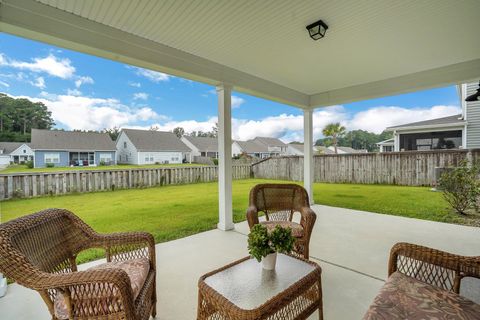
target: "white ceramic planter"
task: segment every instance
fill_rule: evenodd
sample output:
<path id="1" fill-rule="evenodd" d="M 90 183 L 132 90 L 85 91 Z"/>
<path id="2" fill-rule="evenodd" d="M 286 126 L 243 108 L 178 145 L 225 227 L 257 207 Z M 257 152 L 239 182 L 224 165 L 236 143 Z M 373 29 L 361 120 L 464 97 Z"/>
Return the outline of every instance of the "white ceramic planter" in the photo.
<path id="1" fill-rule="evenodd" d="M 7 288 L 7 279 L 2 276 L 4 275 L 0 273 L 0 298 L 4 296 L 6 294 Z"/>
<path id="2" fill-rule="evenodd" d="M 275 268 L 277 256 L 277 252 L 270 254 L 265 257 L 262 258 L 262 265 L 263 269 L 268 270 L 274 270 Z"/>

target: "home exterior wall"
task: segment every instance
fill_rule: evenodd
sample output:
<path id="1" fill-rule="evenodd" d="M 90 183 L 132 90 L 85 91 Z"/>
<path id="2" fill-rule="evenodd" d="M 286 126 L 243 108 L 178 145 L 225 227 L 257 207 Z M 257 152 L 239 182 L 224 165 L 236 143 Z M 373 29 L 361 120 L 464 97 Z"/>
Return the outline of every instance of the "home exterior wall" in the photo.
<path id="1" fill-rule="evenodd" d="M 302 155 L 303 157 L 303 152 L 299 151 L 297 148 L 293 147 L 290 145 L 288 145 L 286 153 L 288 155 Z"/>
<path id="2" fill-rule="evenodd" d="M 164 152 L 138 152 L 138 164 L 142 165 L 146 164 L 165 163 L 175 164 L 182 163 L 183 157 L 182 152 L 170 151 L 166 151 Z M 150 160 L 146 161 L 146 159 L 147 158 Z"/>
<path id="3" fill-rule="evenodd" d="M 7 155 L 0 154 L 0 166 L 2 166 L 9 165 L 10 163 L 10 157 L 11 156 Z"/>
<path id="4" fill-rule="evenodd" d="M 112 165 L 116 164 L 116 152 L 114 151 L 95 151 L 95 163 L 98 167 L 100 164 L 100 154 L 109 154 L 111 155 L 112 163 L 111 163 Z"/>
<path id="5" fill-rule="evenodd" d="M 191 152 L 192 160 L 194 156 L 200 156 L 201 154 L 199 149 L 187 139 L 184 137 L 182 137 L 181 140 L 184 144 L 188 146 L 192 151 Z"/>
<path id="6" fill-rule="evenodd" d="M 57 167 L 65 167 L 69 166 L 69 153 L 68 151 L 46 150 L 35 150 L 34 153 L 34 166 L 35 168 L 39 168 L 46 167 L 45 158 L 45 154 L 50 153 L 58 153 L 60 157 L 60 161 L 61 162 L 53 164 Z"/>
<path id="7" fill-rule="evenodd" d="M 467 138 L 463 140 L 466 141 L 466 148 L 472 149 L 473 148 L 480 148 L 480 101 L 470 102 L 466 102 L 463 100 L 462 102 L 465 113 L 467 124 L 466 137 Z M 478 88 L 478 82 L 472 82 L 474 83 L 464 84 L 462 89 L 465 97 L 475 93 Z"/>
<path id="8" fill-rule="evenodd" d="M 237 156 L 242 154 L 243 152 L 242 148 L 241 148 L 237 142 L 233 142 L 232 145 L 232 156 Z"/>
<path id="9" fill-rule="evenodd" d="M 117 140 L 116 145 L 117 150 L 116 155 L 117 159 L 117 163 L 130 164 L 138 164 L 138 152 L 135 146 L 124 132 L 121 133 Z M 126 143 L 127 147 L 125 148 L 123 143 Z"/>
<path id="10" fill-rule="evenodd" d="M 18 148 L 10 153 L 11 156 L 33 156 L 34 154 L 33 150 L 28 146 L 24 144 Z"/>

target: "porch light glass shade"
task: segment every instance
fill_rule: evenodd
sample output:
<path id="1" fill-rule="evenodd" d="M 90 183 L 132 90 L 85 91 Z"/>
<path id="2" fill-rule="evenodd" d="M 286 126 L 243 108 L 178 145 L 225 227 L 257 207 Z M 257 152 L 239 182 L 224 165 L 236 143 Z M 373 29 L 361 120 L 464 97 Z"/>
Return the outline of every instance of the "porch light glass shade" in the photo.
<path id="1" fill-rule="evenodd" d="M 324 37 L 327 29 L 328 29 L 328 26 L 321 20 L 318 21 L 311 24 L 306 27 L 309 33 L 310 37 L 314 40 L 318 40 Z"/>
<path id="2" fill-rule="evenodd" d="M 464 100 L 468 102 L 478 101 L 480 96 L 480 81 L 479 84 L 479 89 L 478 87 L 477 92 L 469 96 Z"/>

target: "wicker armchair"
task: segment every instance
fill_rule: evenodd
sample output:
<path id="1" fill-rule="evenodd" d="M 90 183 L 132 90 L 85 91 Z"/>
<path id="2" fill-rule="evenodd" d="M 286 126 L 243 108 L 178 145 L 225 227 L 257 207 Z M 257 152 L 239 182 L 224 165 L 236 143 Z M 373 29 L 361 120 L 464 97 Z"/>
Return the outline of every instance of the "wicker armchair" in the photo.
<path id="1" fill-rule="evenodd" d="M 418 319 L 480 319 L 480 306 L 459 294 L 462 280 L 467 277 L 480 278 L 480 256 L 474 257 L 461 256 L 418 245 L 406 243 L 398 243 L 391 248 L 388 270 L 388 279 L 377 296 L 364 317 L 363 320 L 419 318 Z"/>
<path id="2" fill-rule="evenodd" d="M 39 292 L 54 319 L 119 319 L 132 320 L 149 319 L 150 315 L 156 316 L 156 298 L 155 277 L 156 273 L 154 240 L 152 235 L 141 232 L 102 234 L 97 233 L 72 213 L 63 209 L 49 209 L 7 222 L 0 225 L 0 271 L 19 284 Z M 100 248 L 105 250 L 107 263 L 101 266 L 91 268 L 85 271 L 77 271 L 76 257 L 79 252 L 91 248 Z M 134 287 L 134 278 L 124 266 L 136 267 L 132 262 L 143 265 L 142 280 Z"/>
<path id="3" fill-rule="evenodd" d="M 247 218 L 250 229 L 256 224 L 260 223 L 266 226 L 270 229 L 278 225 L 292 228 L 292 232 L 296 240 L 294 250 L 295 253 L 307 259 L 309 258 L 309 244 L 311 235 L 316 219 L 316 215 L 310 207 L 309 203 L 308 194 L 304 188 L 295 184 L 259 184 L 252 189 L 250 193 L 249 207 L 247 211 Z M 300 224 L 291 221 L 295 212 L 299 212 L 301 217 Z M 263 212 L 266 218 L 266 222 L 259 222 L 259 212 Z"/>

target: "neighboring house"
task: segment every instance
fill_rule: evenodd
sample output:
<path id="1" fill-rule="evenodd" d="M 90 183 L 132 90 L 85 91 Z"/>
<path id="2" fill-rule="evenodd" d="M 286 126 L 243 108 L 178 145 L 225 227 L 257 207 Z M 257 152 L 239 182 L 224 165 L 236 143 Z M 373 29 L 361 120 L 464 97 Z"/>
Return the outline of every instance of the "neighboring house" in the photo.
<path id="1" fill-rule="evenodd" d="M 119 163 L 140 165 L 149 164 L 162 164 L 166 163 L 175 164 L 182 163 L 184 159 L 190 159 L 191 150 L 172 132 L 167 132 L 148 130 L 123 129 L 116 141 L 117 157 Z"/>
<path id="2" fill-rule="evenodd" d="M 376 143 L 376 144 L 379 148 L 379 152 L 383 153 L 384 152 L 393 152 L 394 150 L 394 138 L 392 138 Z"/>
<path id="3" fill-rule="evenodd" d="M 293 144 L 288 144 L 287 153 L 289 155 L 296 155 L 303 156 L 304 154 L 304 144 L 292 143 Z M 327 148 L 323 146 L 313 146 L 314 155 L 315 154 L 334 154 L 334 152 Z"/>
<path id="4" fill-rule="evenodd" d="M 191 150 L 193 156 L 197 156 L 214 158 L 218 158 L 218 138 L 206 137 L 201 137 L 183 136 L 181 139 L 183 143 L 185 143 Z"/>
<path id="5" fill-rule="evenodd" d="M 250 156 L 263 159 L 264 158 L 283 155 L 287 154 L 288 145 L 284 143 L 280 140 L 276 138 L 261 137 L 257 137 L 253 139 L 246 141 L 234 141 L 232 145 L 232 155 L 237 156 L 242 154 L 246 154 Z"/>
<path id="6" fill-rule="evenodd" d="M 395 126 L 389 127 L 385 130 L 394 132 L 394 151 L 426 150 L 445 149 L 474 148 L 480 148 L 480 101 L 468 102 L 464 101 L 466 97 L 476 92 L 478 88 L 478 81 L 472 83 L 464 84 L 458 86 L 460 101 L 462 108 L 462 113 L 451 116 L 416 122 Z"/>
<path id="7" fill-rule="evenodd" d="M 30 146 L 30 143 L 16 142 L 0 142 L 0 165 L 9 164 L 11 163 L 20 164 L 33 160 L 34 154 Z"/>
<path id="8" fill-rule="evenodd" d="M 34 153 L 34 168 L 46 167 L 48 163 L 58 167 L 77 166 L 97 166 L 101 164 L 116 164 L 116 151 L 115 144 L 107 133 L 66 131 L 32 129 L 31 136 L 31 147 Z"/>
<path id="9" fill-rule="evenodd" d="M 337 154 L 342 154 L 361 153 L 367 153 L 368 151 L 364 149 L 359 149 L 359 150 L 351 148 L 352 147 L 337 146 Z M 335 153 L 335 147 L 333 146 L 329 146 L 327 149 Z"/>

